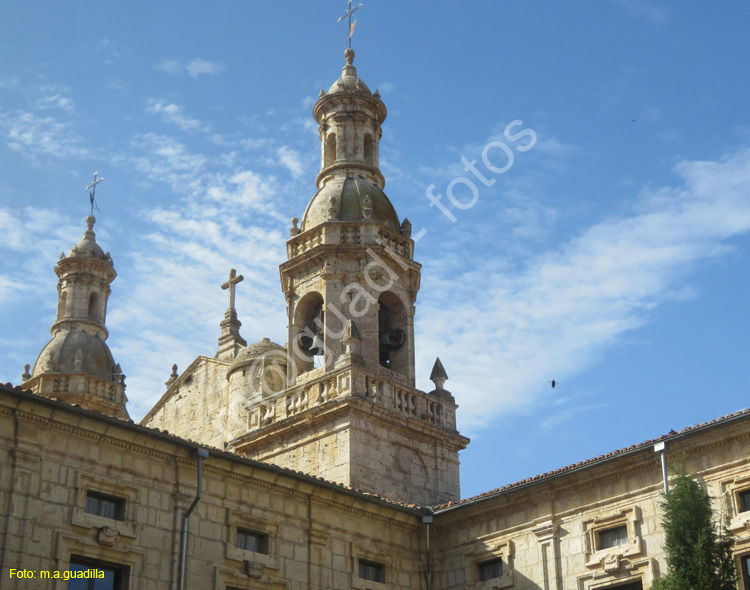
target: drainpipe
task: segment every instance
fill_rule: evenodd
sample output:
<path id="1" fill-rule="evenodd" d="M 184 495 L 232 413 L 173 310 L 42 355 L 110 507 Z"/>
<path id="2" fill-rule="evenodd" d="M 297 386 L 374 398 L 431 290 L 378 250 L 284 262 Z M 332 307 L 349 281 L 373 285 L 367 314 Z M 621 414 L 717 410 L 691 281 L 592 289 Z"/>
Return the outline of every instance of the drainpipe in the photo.
<path id="1" fill-rule="evenodd" d="M 424 514 L 422 517 L 422 523 L 426 525 L 426 566 L 425 570 L 426 586 L 426 590 L 433 590 L 433 584 L 431 566 L 430 530 L 430 526 L 434 521 L 434 517 L 432 509 L 429 507 L 424 507 L 423 510 Z"/>
<path id="2" fill-rule="evenodd" d="M 666 459 L 666 453 L 665 442 L 659 442 L 654 445 L 654 451 L 660 454 L 662 473 L 664 489 L 665 496 L 669 492 L 668 479 Z"/>
<path id="3" fill-rule="evenodd" d="M 202 460 L 209 457 L 208 451 L 204 449 L 196 448 L 197 462 L 197 492 L 193 501 L 183 516 L 180 561 L 180 567 L 178 585 L 178 590 L 183 590 L 185 577 L 186 565 L 186 555 L 189 517 L 197 505 L 201 498 L 202 492 Z"/>

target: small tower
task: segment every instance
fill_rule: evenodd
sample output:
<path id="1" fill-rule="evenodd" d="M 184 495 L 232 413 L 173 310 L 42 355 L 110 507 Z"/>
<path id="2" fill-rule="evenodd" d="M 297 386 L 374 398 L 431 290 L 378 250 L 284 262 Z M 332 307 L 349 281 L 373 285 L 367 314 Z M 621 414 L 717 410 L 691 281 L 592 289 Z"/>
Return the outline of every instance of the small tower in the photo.
<path id="1" fill-rule="evenodd" d="M 312 113 L 318 123 L 321 145 L 321 169 L 316 179 L 316 191 L 299 222 L 293 217 L 287 248 L 288 260 L 280 266 L 282 289 L 286 297 L 288 317 L 288 354 L 286 387 L 282 392 L 266 386 L 261 398 L 253 397 L 248 406 L 248 432 L 229 442 L 228 447 L 236 452 L 405 502 L 435 504 L 460 498 L 458 452 L 470 442 L 457 432 L 453 397 L 426 393 L 415 389 L 414 316 L 422 266 L 413 259 L 414 246 L 409 220 L 401 220 L 384 190 L 385 180 L 379 168 L 379 144 L 387 110 L 377 91 L 372 93 L 356 72 L 353 49 L 346 49 L 342 75 L 315 103 Z M 271 359 L 264 366 L 280 370 L 283 366 Z"/>
<path id="2" fill-rule="evenodd" d="M 121 419 L 130 419 L 126 409 L 125 376 L 114 360 L 107 344 L 108 332 L 105 324 L 110 285 L 117 275 L 111 257 L 97 244 L 93 227 L 96 220 L 92 214 L 86 218 L 87 227 L 82 239 L 74 245 L 67 256 L 63 253 L 55 268 L 58 279 L 58 302 L 56 319 L 51 328 L 52 338 L 42 350 L 24 387 L 44 396 L 57 399 Z"/>

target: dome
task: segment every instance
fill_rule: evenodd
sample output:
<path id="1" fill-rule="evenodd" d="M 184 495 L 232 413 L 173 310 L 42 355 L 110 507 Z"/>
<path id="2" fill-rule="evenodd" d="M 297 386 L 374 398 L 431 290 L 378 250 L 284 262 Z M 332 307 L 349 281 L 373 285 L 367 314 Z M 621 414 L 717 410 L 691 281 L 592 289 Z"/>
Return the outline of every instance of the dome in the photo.
<path id="1" fill-rule="evenodd" d="M 347 64 L 343 69 L 341 77 L 329 88 L 328 95 L 345 92 L 356 92 L 372 96 L 372 93 L 365 83 L 358 77 L 356 67 L 352 64 L 355 54 L 352 49 L 347 49 L 345 53 L 345 57 Z"/>
<path id="2" fill-rule="evenodd" d="M 360 222 L 366 219 L 363 213 L 363 204 L 369 199 L 372 210 L 370 219 L 381 224 L 391 231 L 400 233 L 400 225 L 396 211 L 389 199 L 382 190 L 361 177 L 355 178 L 349 178 L 335 177 L 329 180 L 315 195 L 311 200 L 301 220 L 301 230 L 305 231 L 328 221 Z M 335 204 L 332 218 L 331 213 L 332 203 L 335 198 Z"/>
<path id="3" fill-rule="evenodd" d="M 55 373 L 84 373 L 107 380 L 112 381 L 116 364 L 107 345 L 99 336 L 90 334 L 82 330 L 59 331 L 42 350 L 35 364 L 32 376 L 34 377 L 48 371 Z"/>
<path id="4" fill-rule="evenodd" d="M 266 361 L 273 363 L 286 365 L 286 349 L 282 346 L 273 342 L 268 338 L 263 338 L 262 340 L 246 347 L 238 353 L 228 371 L 227 376 L 236 371 L 245 367 L 253 365 L 257 360 L 265 357 Z"/>
<path id="5" fill-rule="evenodd" d="M 97 259 L 106 262 L 111 265 L 112 261 L 110 255 L 105 253 L 96 241 L 93 227 L 96 220 L 93 215 L 89 215 L 86 219 L 87 225 L 87 229 L 84 233 L 83 237 L 78 243 L 74 245 L 67 258 L 74 257 L 85 257 Z"/>

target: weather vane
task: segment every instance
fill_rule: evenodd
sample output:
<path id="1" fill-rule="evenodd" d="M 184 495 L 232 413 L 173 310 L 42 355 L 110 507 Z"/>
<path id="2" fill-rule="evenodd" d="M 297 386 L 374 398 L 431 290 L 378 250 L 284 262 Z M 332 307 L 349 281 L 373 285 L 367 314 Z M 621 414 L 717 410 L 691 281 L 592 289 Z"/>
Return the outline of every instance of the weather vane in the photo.
<path id="1" fill-rule="evenodd" d="M 352 16 L 356 10 L 357 10 L 362 6 L 361 2 L 357 7 L 352 8 L 352 0 L 348 0 L 348 10 L 344 15 L 339 18 L 337 22 L 340 22 L 346 18 L 348 18 L 348 34 L 346 42 L 351 49 L 351 41 L 352 37 L 356 24 L 356 19 L 352 22 Z"/>
<path id="2" fill-rule="evenodd" d="M 98 178 L 98 172 L 95 171 L 93 181 L 85 188 L 88 192 L 90 189 L 89 195 L 91 207 L 91 214 L 92 216 L 95 208 L 97 212 L 101 213 L 101 212 L 95 202 L 95 191 L 98 184 L 104 180 L 104 177 Z"/>

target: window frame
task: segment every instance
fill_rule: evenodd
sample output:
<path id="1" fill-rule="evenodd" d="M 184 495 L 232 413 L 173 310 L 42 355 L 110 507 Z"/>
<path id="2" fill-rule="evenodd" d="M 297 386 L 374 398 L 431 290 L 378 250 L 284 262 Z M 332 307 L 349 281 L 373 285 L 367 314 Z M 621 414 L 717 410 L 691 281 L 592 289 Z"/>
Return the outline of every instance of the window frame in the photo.
<path id="1" fill-rule="evenodd" d="M 737 491 L 738 501 L 738 512 L 739 514 L 747 512 L 750 512 L 750 489 L 746 489 Z"/>
<path id="2" fill-rule="evenodd" d="M 740 576 L 743 582 L 743 586 L 745 590 L 750 590 L 750 554 L 745 554 L 747 555 L 740 556 Z"/>
<path id="3" fill-rule="evenodd" d="M 477 564 L 477 569 L 478 581 L 481 582 L 502 578 L 504 570 L 502 558 L 498 557 Z M 495 574 L 488 577 L 482 577 L 488 568 L 493 568 L 495 566 L 499 566 L 499 571 Z M 490 573 L 494 573 L 494 569 L 490 572 Z"/>
<path id="4" fill-rule="evenodd" d="M 358 575 L 360 579 L 373 582 L 384 584 L 386 583 L 386 564 L 368 559 L 358 558 Z M 363 575 L 363 573 L 371 572 L 375 572 L 376 576 L 375 578 Z"/>
<path id="5" fill-rule="evenodd" d="M 628 527 L 626 523 L 622 523 L 612 527 L 600 529 L 596 531 L 596 547 L 597 551 L 603 551 L 612 549 L 629 544 L 630 539 Z M 606 544 L 603 541 L 603 535 L 613 533 L 616 531 L 624 531 L 625 537 L 625 541 L 620 543 Z M 613 541 L 615 540 L 613 534 Z"/>
<path id="6" fill-rule="evenodd" d="M 241 550 L 263 555 L 269 555 L 269 534 L 265 532 L 239 526 L 236 528 L 235 543 L 235 547 Z M 252 549 L 239 543 L 242 536 L 248 539 L 252 538 L 257 539 L 257 549 Z"/>
<path id="7" fill-rule="evenodd" d="M 91 569 L 95 569 L 111 571 L 115 573 L 114 583 L 112 587 L 113 590 L 128 590 L 130 578 L 130 567 L 127 565 L 94 559 L 76 554 L 72 554 L 69 560 L 69 570 L 72 570 L 73 564 Z M 93 590 L 96 579 L 87 579 L 86 590 Z"/>
<path id="8" fill-rule="evenodd" d="M 93 489 L 87 489 L 84 504 L 84 513 L 117 521 L 124 521 L 126 512 L 127 499 L 109 494 L 103 493 Z M 101 510 L 102 502 L 112 503 L 113 507 L 113 516 L 108 516 L 107 514 L 103 514 Z M 97 511 L 93 511 L 89 510 L 89 502 L 91 499 L 97 503 Z"/>

